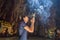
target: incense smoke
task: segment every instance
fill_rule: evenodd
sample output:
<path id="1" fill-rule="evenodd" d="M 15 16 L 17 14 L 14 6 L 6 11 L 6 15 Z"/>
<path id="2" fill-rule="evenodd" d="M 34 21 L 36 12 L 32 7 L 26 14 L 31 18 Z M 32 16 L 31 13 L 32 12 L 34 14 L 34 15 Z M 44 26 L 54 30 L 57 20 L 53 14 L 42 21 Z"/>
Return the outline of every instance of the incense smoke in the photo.
<path id="1" fill-rule="evenodd" d="M 41 18 L 40 19 L 42 23 L 46 23 L 47 22 L 50 15 L 50 8 L 51 8 L 53 4 L 51 0 L 27 0 L 27 5 L 25 5 L 29 8 L 29 12 L 36 12 Z"/>

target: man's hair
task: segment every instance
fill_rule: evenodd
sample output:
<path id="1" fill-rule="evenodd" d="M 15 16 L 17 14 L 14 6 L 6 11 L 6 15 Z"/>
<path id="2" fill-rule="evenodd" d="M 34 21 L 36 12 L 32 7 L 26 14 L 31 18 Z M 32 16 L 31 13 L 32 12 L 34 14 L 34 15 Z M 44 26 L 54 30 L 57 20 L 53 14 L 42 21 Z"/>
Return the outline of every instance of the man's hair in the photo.
<path id="1" fill-rule="evenodd" d="M 29 15 L 27 14 L 21 16 L 23 17 L 21 18 L 28 17 L 29 19 Z"/>
<path id="2" fill-rule="evenodd" d="M 28 15 L 23 15 L 22 18 L 26 17 L 27 16 L 28 18 Z"/>
<path id="3" fill-rule="evenodd" d="M 23 21 L 23 18 L 27 16 L 28 18 L 28 15 L 26 14 L 21 16 L 21 21 Z"/>

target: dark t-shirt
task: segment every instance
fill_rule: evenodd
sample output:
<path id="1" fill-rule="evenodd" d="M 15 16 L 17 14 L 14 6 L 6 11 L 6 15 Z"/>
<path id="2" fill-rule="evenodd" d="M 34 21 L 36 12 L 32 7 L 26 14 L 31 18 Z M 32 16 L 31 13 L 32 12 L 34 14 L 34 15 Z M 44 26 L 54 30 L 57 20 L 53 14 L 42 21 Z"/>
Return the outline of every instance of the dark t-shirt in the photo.
<path id="1" fill-rule="evenodd" d="M 25 22 L 21 22 L 19 26 L 20 26 L 19 29 L 19 35 L 22 36 L 18 39 L 21 40 L 27 40 L 27 31 L 23 28 L 27 25 L 26 24 Z"/>

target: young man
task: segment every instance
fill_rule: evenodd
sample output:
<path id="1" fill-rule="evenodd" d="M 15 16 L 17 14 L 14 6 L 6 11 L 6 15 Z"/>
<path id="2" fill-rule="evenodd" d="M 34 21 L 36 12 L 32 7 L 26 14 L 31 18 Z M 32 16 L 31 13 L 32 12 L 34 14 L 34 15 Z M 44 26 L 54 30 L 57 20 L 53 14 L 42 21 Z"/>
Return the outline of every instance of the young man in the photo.
<path id="1" fill-rule="evenodd" d="M 30 28 L 27 24 L 29 19 L 28 16 L 24 15 L 26 16 L 23 16 L 23 21 L 20 23 L 19 32 L 20 37 L 19 40 L 27 40 L 27 32 L 33 33 L 34 32 L 34 28 L 35 18 L 34 17 L 30 20 L 31 22 Z"/>

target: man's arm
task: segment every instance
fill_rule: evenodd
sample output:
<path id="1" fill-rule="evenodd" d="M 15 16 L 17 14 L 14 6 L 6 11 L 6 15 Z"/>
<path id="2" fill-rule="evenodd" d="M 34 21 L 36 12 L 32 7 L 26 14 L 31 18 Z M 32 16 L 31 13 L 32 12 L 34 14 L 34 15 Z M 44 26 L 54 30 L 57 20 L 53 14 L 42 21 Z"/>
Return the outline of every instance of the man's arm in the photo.
<path id="1" fill-rule="evenodd" d="M 29 27 L 30 26 L 25 26 L 24 29 L 31 33 L 35 32 L 34 31 L 34 25 L 35 19 L 33 17 L 31 20 L 31 26 Z"/>
<path id="2" fill-rule="evenodd" d="M 34 31 L 34 26 L 35 25 L 31 24 L 31 27 L 25 26 L 24 29 L 31 33 L 35 32 Z"/>

